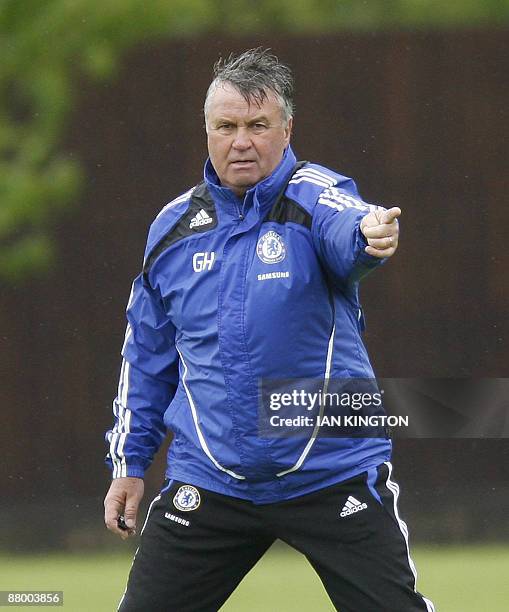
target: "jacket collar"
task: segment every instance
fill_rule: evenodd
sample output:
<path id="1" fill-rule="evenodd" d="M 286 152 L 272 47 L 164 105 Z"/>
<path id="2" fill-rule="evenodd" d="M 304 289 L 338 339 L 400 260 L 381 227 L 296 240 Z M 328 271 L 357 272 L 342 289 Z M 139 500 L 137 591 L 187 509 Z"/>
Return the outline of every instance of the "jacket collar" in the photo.
<path id="1" fill-rule="evenodd" d="M 214 199 L 219 200 L 222 207 L 230 210 L 232 214 L 238 214 L 240 210 L 245 213 L 252 205 L 260 214 L 264 214 L 274 202 L 288 179 L 296 163 L 296 158 L 290 146 L 288 146 L 281 161 L 271 174 L 248 190 L 242 199 L 237 196 L 230 189 L 222 186 L 209 158 L 205 161 L 204 176 L 205 182 Z"/>

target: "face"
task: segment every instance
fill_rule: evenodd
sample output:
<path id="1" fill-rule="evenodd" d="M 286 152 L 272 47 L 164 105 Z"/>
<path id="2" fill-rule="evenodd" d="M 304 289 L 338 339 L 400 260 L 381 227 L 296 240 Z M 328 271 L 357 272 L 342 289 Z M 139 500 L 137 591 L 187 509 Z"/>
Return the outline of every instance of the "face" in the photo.
<path id="1" fill-rule="evenodd" d="M 260 107 L 253 101 L 250 105 L 235 88 L 226 84 L 217 87 L 210 95 L 206 120 L 209 157 L 222 185 L 229 188 L 239 196 L 243 196 L 248 189 L 272 173 L 281 160 L 285 149 L 289 144 L 292 125 L 292 119 L 286 124 L 283 118 L 280 104 L 271 91 Z"/>

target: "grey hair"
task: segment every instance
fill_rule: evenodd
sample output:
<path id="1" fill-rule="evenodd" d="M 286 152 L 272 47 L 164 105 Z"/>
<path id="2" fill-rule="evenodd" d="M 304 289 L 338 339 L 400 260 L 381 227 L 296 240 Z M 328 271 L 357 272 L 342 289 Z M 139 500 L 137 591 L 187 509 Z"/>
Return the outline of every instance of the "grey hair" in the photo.
<path id="1" fill-rule="evenodd" d="M 270 53 L 270 49 L 259 47 L 244 52 L 239 55 L 230 54 L 227 59 L 220 58 L 214 65 L 213 70 L 214 78 L 209 87 L 205 98 L 204 109 L 205 120 L 207 117 L 211 94 L 220 86 L 224 84 L 230 84 L 240 93 L 249 104 L 253 102 L 260 106 L 267 98 L 269 91 L 273 93 L 280 105 L 283 119 L 287 125 L 294 113 L 293 98 L 293 76 L 290 68 L 280 62 L 276 56 Z"/>

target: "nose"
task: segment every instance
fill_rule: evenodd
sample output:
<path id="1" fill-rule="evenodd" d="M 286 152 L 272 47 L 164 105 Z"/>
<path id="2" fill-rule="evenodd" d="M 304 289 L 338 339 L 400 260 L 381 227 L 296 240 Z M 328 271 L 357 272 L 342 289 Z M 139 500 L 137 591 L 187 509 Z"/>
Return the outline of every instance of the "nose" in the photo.
<path id="1" fill-rule="evenodd" d="M 238 127 L 236 131 L 234 141 L 233 139 L 232 147 L 238 150 L 245 150 L 251 147 L 251 140 L 249 132 L 246 127 Z"/>

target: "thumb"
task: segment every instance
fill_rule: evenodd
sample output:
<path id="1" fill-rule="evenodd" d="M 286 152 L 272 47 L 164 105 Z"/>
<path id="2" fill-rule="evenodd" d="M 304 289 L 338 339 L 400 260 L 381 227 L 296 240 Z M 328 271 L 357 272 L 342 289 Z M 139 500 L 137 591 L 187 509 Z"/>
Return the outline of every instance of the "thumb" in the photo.
<path id="1" fill-rule="evenodd" d="M 384 211 L 381 217 L 381 223 L 388 224 L 392 223 L 394 220 L 400 216 L 402 212 L 400 208 L 398 207 L 393 207 L 389 209 L 385 211 Z"/>
<path id="2" fill-rule="evenodd" d="M 136 527 L 136 523 L 139 501 L 137 498 L 131 497 L 126 500 L 125 511 L 124 510 L 125 523 L 128 528 L 133 529 Z"/>

